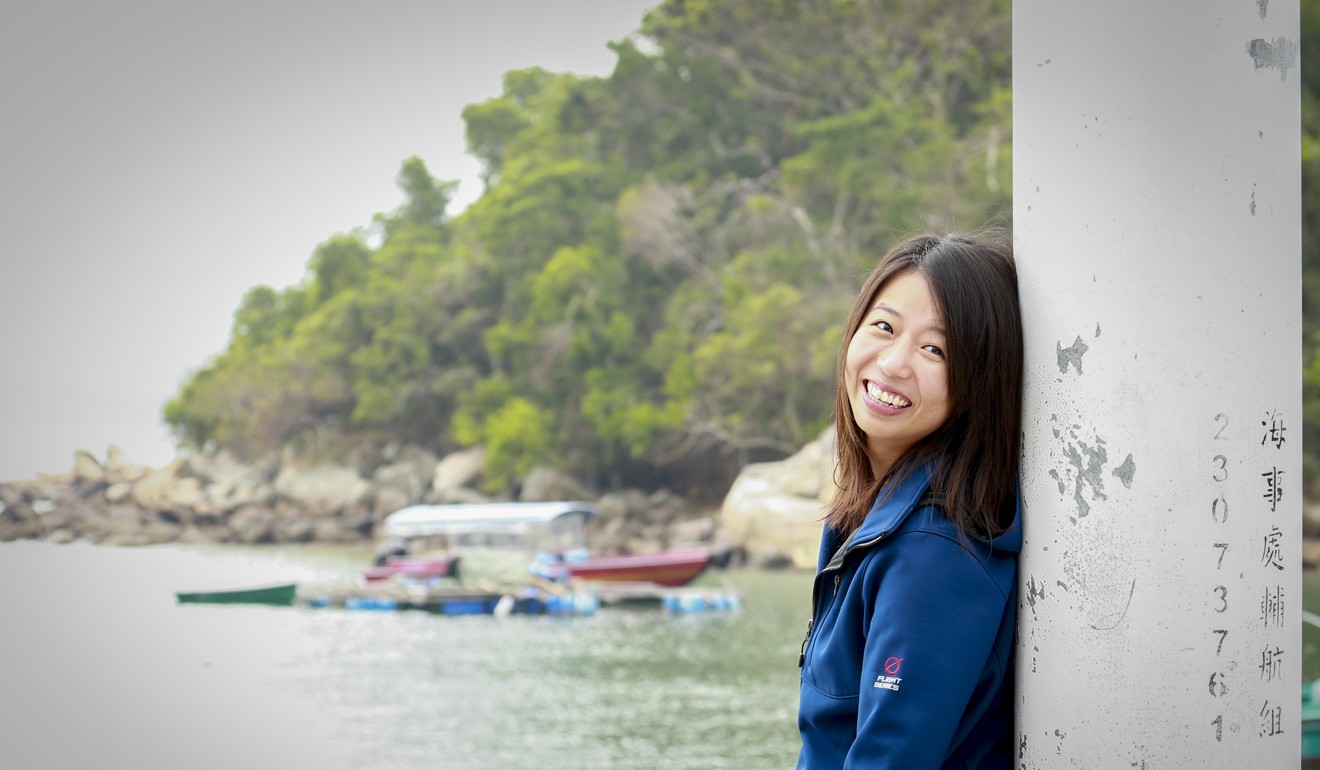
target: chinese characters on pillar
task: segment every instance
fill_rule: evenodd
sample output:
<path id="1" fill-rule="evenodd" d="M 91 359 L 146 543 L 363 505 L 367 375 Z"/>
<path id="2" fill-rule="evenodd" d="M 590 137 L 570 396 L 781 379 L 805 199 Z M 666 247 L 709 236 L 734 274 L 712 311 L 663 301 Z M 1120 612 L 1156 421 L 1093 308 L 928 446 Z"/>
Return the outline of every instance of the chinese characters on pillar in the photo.
<path id="1" fill-rule="evenodd" d="M 1277 467 L 1277 454 L 1286 442 L 1286 429 L 1282 415 L 1277 409 L 1268 411 L 1261 422 L 1262 436 L 1260 442 L 1261 464 L 1265 468 L 1259 473 L 1262 480 L 1261 497 L 1269 514 L 1261 516 L 1261 582 L 1260 619 L 1265 633 L 1258 676 L 1275 696 L 1264 699 L 1259 712 L 1258 735 L 1262 738 L 1273 738 L 1283 734 L 1283 704 L 1288 702 L 1289 689 L 1283 680 L 1284 630 L 1287 597 L 1279 575 L 1285 568 L 1283 535 L 1278 525 L 1279 503 L 1283 500 L 1285 489 L 1282 479 L 1284 472 Z"/>
<path id="2" fill-rule="evenodd" d="M 1284 712 L 1292 701 L 1296 683 L 1284 682 L 1288 638 L 1285 629 L 1289 601 L 1299 601 L 1284 590 L 1289 548 L 1282 526 L 1287 508 L 1282 504 L 1289 494 L 1281 464 L 1287 439 L 1285 417 L 1278 409 L 1263 410 L 1259 431 L 1243 443 L 1228 414 L 1214 415 L 1212 432 L 1213 454 L 1208 470 L 1210 515 L 1217 531 L 1209 557 L 1218 578 L 1209 591 L 1207 604 L 1213 624 L 1206 653 L 1213 655 L 1207 693 L 1214 703 L 1210 724 L 1215 742 L 1222 742 L 1234 735 L 1268 741 L 1284 735 Z M 1258 662 L 1245 668 L 1245 676 L 1258 679 L 1254 687 L 1237 687 L 1244 675 L 1242 656 Z M 1234 509 L 1234 525 L 1228 526 L 1230 508 Z M 1249 499 L 1237 497 L 1255 486 Z M 1249 531 L 1251 541 L 1239 541 Z M 1246 481 L 1230 482 L 1230 475 Z M 1226 554 L 1231 567 L 1224 569 Z M 1229 483 L 1244 485 L 1229 489 Z M 1255 553 L 1254 564 L 1246 562 Z M 1244 513 L 1238 514 L 1240 500 Z"/>

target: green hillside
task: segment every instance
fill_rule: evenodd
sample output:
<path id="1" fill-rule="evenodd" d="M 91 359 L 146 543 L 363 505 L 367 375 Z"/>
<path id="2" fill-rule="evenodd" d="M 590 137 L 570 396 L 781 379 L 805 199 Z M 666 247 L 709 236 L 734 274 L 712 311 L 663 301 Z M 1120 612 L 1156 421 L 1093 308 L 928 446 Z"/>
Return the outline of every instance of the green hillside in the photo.
<path id="1" fill-rule="evenodd" d="M 365 232 L 333 236 L 317 248 L 300 283 L 287 289 L 252 288 L 235 313 L 230 346 L 186 380 L 164 415 L 183 444 L 255 457 L 287 446 L 310 455 L 371 463 L 385 445 L 408 443 L 440 452 L 485 443 L 490 492 L 509 487 L 535 463 L 557 466 L 600 488 L 669 486 L 689 494 L 721 493 L 742 463 L 786 455 L 814 437 L 829 422 L 837 326 L 865 269 L 886 246 L 905 232 L 1009 224 L 1011 204 L 1010 3 L 1006 0 L 751 2 L 747 0 L 666 0 L 645 17 L 638 40 L 616 42 L 617 65 L 609 78 L 585 78 L 533 68 L 506 73 L 502 95 L 465 109 L 468 149 L 482 161 L 487 190 L 459 217 L 446 215 L 453 183 L 433 179 L 419 158 L 404 160 L 398 179 L 407 200 Z M 1315 322 L 1317 195 L 1306 196 L 1307 418 L 1320 418 L 1320 369 Z M 1317 63 L 1303 57 L 1306 191 L 1317 186 Z M 1304 0 L 1304 42 L 1315 38 L 1317 0 Z"/>

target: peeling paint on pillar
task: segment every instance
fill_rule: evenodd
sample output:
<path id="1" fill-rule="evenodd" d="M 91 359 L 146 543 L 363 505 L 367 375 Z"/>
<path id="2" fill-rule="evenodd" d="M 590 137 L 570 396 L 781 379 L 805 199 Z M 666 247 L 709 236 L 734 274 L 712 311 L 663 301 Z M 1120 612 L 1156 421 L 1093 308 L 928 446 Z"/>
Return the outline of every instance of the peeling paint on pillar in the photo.
<path id="1" fill-rule="evenodd" d="M 1063 348 L 1061 342 L 1056 343 L 1056 351 L 1058 367 L 1060 372 L 1066 374 L 1070 363 L 1076 370 L 1077 374 L 1082 374 L 1082 357 L 1089 348 L 1079 335 L 1075 342 L 1067 348 Z"/>
<path id="2" fill-rule="evenodd" d="M 1113 475 L 1119 478 L 1125 488 L 1130 489 L 1131 487 L 1136 468 L 1132 455 L 1129 453 L 1126 457 L 1123 463 L 1112 471 Z"/>
<path id="3" fill-rule="evenodd" d="M 1276 510 L 1261 499 L 1262 470 L 1300 476 L 1300 440 L 1261 445 L 1262 418 L 1277 413 L 1289 439 L 1300 431 L 1300 104 L 1298 0 L 1184 0 L 1174 3 L 1127 0 L 1099 3 L 1014 0 L 1013 13 L 1015 228 L 1026 348 L 1022 475 L 1024 542 L 1020 576 L 1016 716 L 1019 770 L 1067 767 L 1295 767 L 1299 764 L 1297 690 L 1301 675 L 1298 618 L 1268 619 L 1261 614 L 1268 592 L 1300 597 L 1300 501 L 1287 486 Z M 1281 532 L 1283 570 L 1260 566 L 1262 537 Z M 1285 649 L 1280 679 L 1268 680 L 1257 668 L 1266 645 Z"/>
<path id="4" fill-rule="evenodd" d="M 1280 70 L 1280 80 L 1285 80 L 1289 69 L 1293 68 L 1296 64 L 1299 46 L 1297 41 L 1283 38 L 1278 38 L 1268 41 L 1262 38 L 1257 38 L 1248 42 L 1246 47 L 1248 55 L 1252 58 L 1256 71 L 1265 68 Z"/>

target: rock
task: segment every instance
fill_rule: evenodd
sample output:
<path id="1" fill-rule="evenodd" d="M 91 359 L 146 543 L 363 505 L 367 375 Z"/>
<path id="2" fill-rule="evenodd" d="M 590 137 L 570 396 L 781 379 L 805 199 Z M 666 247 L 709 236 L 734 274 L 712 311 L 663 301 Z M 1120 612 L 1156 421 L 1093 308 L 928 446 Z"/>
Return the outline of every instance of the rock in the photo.
<path id="1" fill-rule="evenodd" d="M 105 495 L 106 501 L 111 504 L 119 504 L 128 502 L 132 499 L 133 483 L 129 481 L 121 481 L 110 485 L 106 490 Z"/>
<path id="2" fill-rule="evenodd" d="M 245 505 L 255 505 L 270 506 L 276 501 L 277 497 L 274 487 L 267 481 L 254 474 L 234 479 L 225 479 L 211 483 L 203 490 L 208 506 L 222 511 L 235 509 Z"/>
<path id="3" fill-rule="evenodd" d="M 398 453 L 399 461 L 377 468 L 372 475 L 372 484 L 374 491 L 373 510 L 382 514 L 388 513 L 421 500 L 431 487 L 439 462 L 432 453 L 415 447 L 411 447 Z"/>
<path id="4" fill-rule="evenodd" d="M 211 544 L 221 542 L 223 533 L 216 529 L 200 527 L 193 525 L 186 525 L 182 527 L 176 542 L 188 544 Z"/>
<path id="5" fill-rule="evenodd" d="M 1304 538 L 1302 544 L 1302 565 L 1304 569 L 1315 569 L 1320 566 L 1320 540 L 1309 538 Z"/>
<path id="6" fill-rule="evenodd" d="M 449 454 L 434 466 L 430 485 L 433 496 L 441 497 L 455 489 L 473 486 L 480 477 L 485 459 L 485 449 L 481 445 Z"/>
<path id="7" fill-rule="evenodd" d="M 72 531 L 66 528 L 59 528 L 52 531 L 46 535 L 45 540 L 52 543 L 63 545 L 71 543 L 75 541 L 78 537 Z"/>
<path id="8" fill-rule="evenodd" d="M 148 522 L 143 526 L 134 530 L 125 529 L 109 533 L 100 543 L 105 545 L 128 546 L 142 546 L 166 543 L 178 540 L 181 533 L 180 527 L 164 521 L 157 520 Z"/>
<path id="9" fill-rule="evenodd" d="M 374 494 L 372 508 L 376 513 L 383 515 L 391 513 L 416 502 L 408 493 L 395 487 L 386 486 L 377 488 Z"/>
<path id="10" fill-rule="evenodd" d="M 363 522 L 358 520 L 335 518 L 337 519 L 315 519 L 313 538 L 316 542 L 327 543 L 353 543 L 360 542 L 364 536 L 362 530 Z"/>
<path id="11" fill-rule="evenodd" d="M 88 451 L 80 449 L 75 451 L 72 474 L 77 479 L 81 479 L 92 482 L 100 482 L 105 480 L 105 470 L 99 462 Z"/>
<path id="12" fill-rule="evenodd" d="M 586 533 L 589 550 L 597 554 L 612 554 L 621 552 L 624 548 L 627 541 L 631 536 L 627 519 L 624 515 L 608 516 L 603 515 L 587 521 Z"/>
<path id="13" fill-rule="evenodd" d="M 715 520 L 709 516 L 701 517 L 677 522 L 671 526 L 671 541 L 675 547 L 709 543 L 713 541 L 716 535 L 717 527 Z"/>
<path id="14" fill-rule="evenodd" d="M 1302 507 L 1303 516 L 1302 527 L 1304 538 L 1313 538 L 1320 539 L 1320 503 L 1316 503 L 1305 501 Z"/>
<path id="15" fill-rule="evenodd" d="M 364 502 L 370 491 L 370 485 L 351 467 L 327 464 L 304 469 L 295 464 L 287 463 L 282 466 L 273 484 L 276 494 L 300 506 L 313 515 L 330 515 L 356 508 Z"/>
<path id="16" fill-rule="evenodd" d="M 590 500 L 593 496 L 581 483 L 569 476 L 556 470 L 543 466 L 537 466 L 532 468 L 522 482 L 519 498 L 520 502 L 538 502 Z"/>
<path id="17" fill-rule="evenodd" d="M 833 490 L 833 432 L 831 428 L 792 457 L 778 462 L 752 464 L 744 467 L 725 498 L 721 511 L 721 528 L 717 539 L 726 545 L 745 550 L 754 566 L 766 566 L 787 563 L 800 568 L 815 567 L 825 504 Z"/>
<path id="18" fill-rule="evenodd" d="M 125 452 L 116 445 L 112 444 L 107 447 L 106 459 L 104 466 L 105 481 L 111 484 L 136 481 L 146 474 L 150 469 L 145 466 L 133 465 Z"/>
<path id="19" fill-rule="evenodd" d="M 277 466 L 277 458 L 269 457 L 251 466 L 240 461 L 230 452 L 224 449 L 208 454 L 191 454 L 185 458 L 181 474 L 196 477 L 208 483 L 226 482 L 235 483 L 241 480 L 254 484 L 264 481 L 269 481 Z"/>
<path id="20" fill-rule="evenodd" d="M 180 477 L 183 461 L 177 458 L 161 468 L 151 470 L 134 483 L 131 496 L 133 502 L 145 509 L 152 510 L 169 509 L 179 507 L 175 499 L 175 486 Z"/>
<path id="21" fill-rule="evenodd" d="M 41 522 L 34 516 L 26 516 L 21 518 L 6 516 L 0 516 L 0 542 L 6 542 L 40 537 L 43 530 Z M 13 510 L 9 508 L 6 513 Z"/>
<path id="22" fill-rule="evenodd" d="M 146 522 L 146 517 L 141 509 L 131 505 L 114 505 L 108 507 L 105 513 L 105 529 L 107 536 L 111 536 L 131 534 L 137 534 L 143 529 Z"/>
<path id="23" fill-rule="evenodd" d="M 8 484 L 0 484 L 0 514 L 7 508 L 24 504 L 24 495 L 19 489 L 12 485 Z"/>
<path id="24" fill-rule="evenodd" d="M 666 544 L 661 536 L 653 532 L 645 532 L 627 538 L 620 553 L 639 554 L 654 553 L 666 550 Z"/>
<path id="25" fill-rule="evenodd" d="M 484 504 L 494 502 L 492 498 L 477 491 L 466 487 L 458 487 L 445 490 L 432 489 L 425 494 L 421 502 L 428 504 L 444 505 L 453 504 Z"/>
<path id="26" fill-rule="evenodd" d="M 634 489 L 627 489 L 608 493 L 600 497 L 596 505 L 602 519 L 615 518 L 641 520 L 645 519 L 649 504 L 648 496 L 640 490 Z"/>
<path id="27" fill-rule="evenodd" d="M 276 518 L 273 523 L 271 532 L 273 541 L 280 543 L 300 543 L 311 542 L 315 539 L 316 533 L 315 523 L 319 520 L 307 518 Z"/>
<path id="28" fill-rule="evenodd" d="M 228 524 L 231 539 L 236 542 L 252 544 L 266 542 L 272 539 L 272 524 L 274 517 L 272 513 L 260 507 L 248 505 L 237 510 L 229 517 Z"/>

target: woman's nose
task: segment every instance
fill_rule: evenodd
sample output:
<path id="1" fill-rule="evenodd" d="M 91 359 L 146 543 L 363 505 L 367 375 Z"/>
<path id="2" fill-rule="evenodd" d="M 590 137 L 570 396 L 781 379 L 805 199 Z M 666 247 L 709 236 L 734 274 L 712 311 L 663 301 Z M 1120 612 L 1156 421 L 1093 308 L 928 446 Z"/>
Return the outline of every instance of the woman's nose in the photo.
<path id="1" fill-rule="evenodd" d="M 911 352 L 906 345 L 899 344 L 889 346 L 878 353 L 876 361 L 881 371 L 888 376 L 898 379 L 906 377 L 911 372 Z"/>

